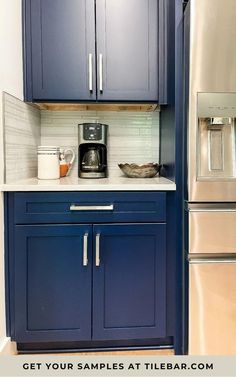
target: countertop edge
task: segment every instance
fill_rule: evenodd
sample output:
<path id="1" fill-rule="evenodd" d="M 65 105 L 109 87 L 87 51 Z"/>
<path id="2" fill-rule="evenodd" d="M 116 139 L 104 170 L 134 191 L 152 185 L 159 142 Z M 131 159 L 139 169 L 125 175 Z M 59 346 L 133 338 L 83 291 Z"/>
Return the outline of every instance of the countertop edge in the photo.
<path id="1" fill-rule="evenodd" d="M 163 184 L 151 185 L 147 187 L 146 185 L 108 185 L 90 186 L 82 185 L 84 186 L 76 185 L 67 186 L 69 185 L 50 186 L 44 185 L 46 186 L 27 185 L 27 186 L 11 184 L 4 184 L 0 186 L 1 192 L 17 192 L 22 191 L 26 192 L 35 191 L 66 191 L 176 191 L 176 183 L 170 184 Z"/>
<path id="2" fill-rule="evenodd" d="M 47 191 L 89 191 L 93 192 L 96 191 L 176 191 L 176 183 L 164 177 L 158 177 L 147 179 L 137 178 L 132 179 L 121 176 L 118 177 L 108 177 L 110 178 L 96 180 L 82 179 L 75 177 L 66 177 L 59 180 L 39 180 L 36 178 L 30 178 L 3 184 L 0 185 L 0 190 L 3 192 L 7 192 L 12 191 L 12 192 Z"/>

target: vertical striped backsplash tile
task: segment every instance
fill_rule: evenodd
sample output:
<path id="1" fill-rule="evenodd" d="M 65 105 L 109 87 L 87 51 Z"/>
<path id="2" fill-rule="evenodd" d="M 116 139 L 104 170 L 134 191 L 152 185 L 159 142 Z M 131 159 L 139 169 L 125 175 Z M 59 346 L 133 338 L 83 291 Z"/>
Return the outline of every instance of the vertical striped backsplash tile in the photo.
<path id="1" fill-rule="evenodd" d="M 77 156 L 78 144 L 78 124 L 88 122 L 97 122 L 109 124 L 108 147 L 108 161 L 109 175 L 121 175 L 117 164 L 120 162 L 132 162 L 136 163 L 159 162 L 159 112 L 135 112 L 93 111 L 51 111 L 43 110 L 41 113 L 41 145 L 58 145 L 62 147 L 74 147 Z M 77 158 L 71 173 L 73 176 L 77 176 L 78 162 Z"/>
<path id="2" fill-rule="evenodd" d="M 78 124 L 88 122 L 97 122 L 104 123 L 109 125 L 108 145 L 108 161 L 109 175 L 119 175 L 121 174 L 117 164 L 121 162 L 132 162 L 136 163 L 159 162 L 159 111 L 152 112 L 104 111 L 57 111 L 39 110 L 30 105 L 23 102 L 5 92 L 3 100 L 4 132 L 5 144 L 5 182 L 9 183 L 15 180 L 29 178 L 37 176 L 37 145 L 57 145 L 63 147 L 74 147 L 76 154 L 76 160 L 71 173 L 73 176 L 77 176 L 78 164 Z"/>
<path id="3" fill-rule="evenodd" d="M 4 153 L 5 161 L 5 182 L 9 183 L 16 180 L 34 177 L 37 175 L 37 147 L 40 143 L 40 111 L 35 108 L 4 92 L 3 101 L 4 133 L 4 139 L 5 149 Z"/>

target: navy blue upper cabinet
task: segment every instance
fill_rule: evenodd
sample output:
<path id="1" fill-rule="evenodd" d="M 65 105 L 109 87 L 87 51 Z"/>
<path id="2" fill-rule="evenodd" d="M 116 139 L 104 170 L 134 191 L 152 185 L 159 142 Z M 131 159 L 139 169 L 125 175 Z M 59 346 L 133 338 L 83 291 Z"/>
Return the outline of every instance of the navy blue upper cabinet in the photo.
<path id="1" fill-rule="evenodd" d="M 97 95 L 99 100 L 151 101 L 158 101 L 158 0 L 96 0 L 97 18 L 97 55 L 98 77 L 98 93 Z"/>
<path id="2" fill-rule="evenodd" d="M 23 0 L 24 8 L 24 74 L 25 100 L 30 101 L 123 101 L 166 102 L 163 94 L 167 85 L 165 68 L 167 64 L 166 46 L 167 2 L 163 0 L 62 0 Z"/>
<path id="3" fill-rule="evenodd" d="M 165 224 L 107 224 L 94 226 L 94 236 L 95 254 L 94 259 L 93 300 L 93 340 L 110 339 L 139 339 L 164 337 L 166 333 L 166 273 Z"/>
<path id="4" fill-rule="evenodd" d="M 91 256 L 92 252 L 91 231 L 92 227 L 88 225 L 44 225 L 24 226 L 18 225 L 15 230 L 15 337 L 17 342 L 52 341 L 67 341 L 91 339 L 91 299 L 92 269 Z M 85 259 L 84 251 L 87 251 L 88 263 Z"/>
<path id="5" fill-rule="evenodd" d="M 28 11 L 27 15 L 31 20 L 31 36 L 32 40 L 31 44 L 32 68 L 32 98 L 38 100 L 96 100 L 95 62 L 95 25 L 94 21 L 95 17 L 94 0 L 35 0 L 28 2 L 26 1 Z"/>

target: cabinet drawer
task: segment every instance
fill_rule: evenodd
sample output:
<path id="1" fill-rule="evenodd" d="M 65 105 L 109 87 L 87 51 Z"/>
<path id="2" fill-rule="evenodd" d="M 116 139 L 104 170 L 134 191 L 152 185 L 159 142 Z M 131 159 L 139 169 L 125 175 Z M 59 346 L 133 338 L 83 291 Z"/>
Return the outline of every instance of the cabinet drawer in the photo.
<path id="1" fill-rule="evenodd" d="M 102 222 L 157 222 L 165 222 L 166 216 L 166 194 L 163 192 L 124 192 L 120 193 L 116 192 L 92 192 L 88 193 L 82 192 L 62 192 L 58 193 L 52 192 L 48 193 L 29 192 L 31 193 L 18 193 L 12 194 L 14 197 L 14 216 L 16 224 L 45 223 L 66 223 L 89 222 L 97 223 Z"/>

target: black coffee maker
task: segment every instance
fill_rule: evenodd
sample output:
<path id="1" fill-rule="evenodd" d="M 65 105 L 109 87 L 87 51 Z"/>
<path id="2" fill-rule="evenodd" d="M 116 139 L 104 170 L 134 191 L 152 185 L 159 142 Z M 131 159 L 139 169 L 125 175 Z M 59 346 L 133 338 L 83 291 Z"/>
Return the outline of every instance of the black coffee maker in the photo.
<path id="1" fill-rule="evenodd" d="M 79 143 L 78 152 L 78 173 L 79 177 L 84 178 L 103 178 L 107 177 L 107 137 L 108 125 L 97 123 L 84 123 L 78 125 L 78 145 Z"/>

